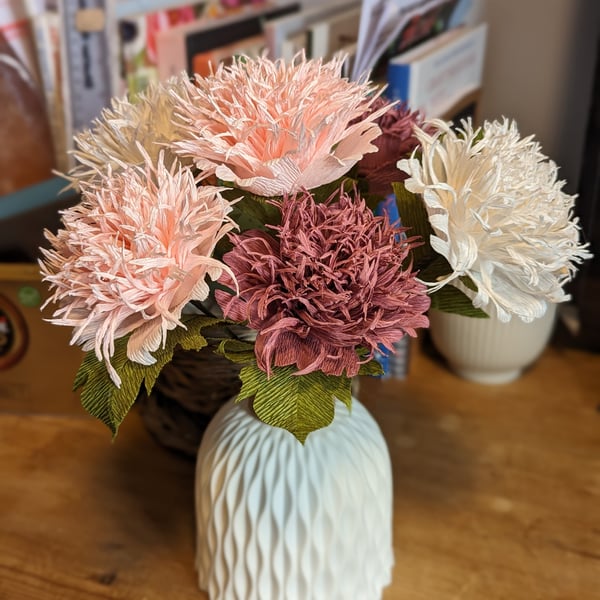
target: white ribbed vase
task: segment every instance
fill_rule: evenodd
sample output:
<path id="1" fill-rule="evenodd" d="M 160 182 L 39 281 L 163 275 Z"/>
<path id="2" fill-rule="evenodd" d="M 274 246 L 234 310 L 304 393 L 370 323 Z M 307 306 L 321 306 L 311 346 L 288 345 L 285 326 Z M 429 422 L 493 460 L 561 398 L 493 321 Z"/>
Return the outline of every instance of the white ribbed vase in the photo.
<path id="1" fill-rule="evenodd" d="M 351 412 L 337 400 L 334 422 L 328 427 L 311 433 L 303 446 L 287 431 L 264 424 L 254 415 L 247 401 L 238 404 L 230 401 L 222 407 L 209 424 L 199 448 L 196 471 L 197 567 L 200 589 L 207 591 L 211 600 L 380 600 L 384 587 L 390 583 L 393 564 L 392 525 L 392 475 L 387 445 L 375 420 L 358 400 L 354 399 Z"/>
<path id="2" fill-rule="evenodd" d="M 500 322 L 495 315 L 488 318 L 474 318 L 432 309 L 429 313 L 430 323 L 429 331 L 434 345 L 454 372 L 463 378 L 480 383 L 491 384 L 509 383 L 520 377 L 524 369 L 533 364 L 546 347 L 553 331 L 556 314 L 556 304 L 549 304 L 544 316 L 526 324 L 515 316 L 507 323 Z"/>

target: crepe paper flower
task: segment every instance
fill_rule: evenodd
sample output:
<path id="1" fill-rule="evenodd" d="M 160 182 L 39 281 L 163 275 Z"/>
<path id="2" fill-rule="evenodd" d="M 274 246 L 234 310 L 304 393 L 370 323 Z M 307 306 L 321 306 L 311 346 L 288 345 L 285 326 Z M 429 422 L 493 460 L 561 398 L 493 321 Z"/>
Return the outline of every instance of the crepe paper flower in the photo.
<path id="1" fill-rule="evenodd" d="M 557 165 L 543 154 L 533 136 L 521 138 L 515 121 L 505 120 L 484 123 L 481 128 L 474 129 L 470 120 L 462 121 L 462 129 L 453 129 L 451 124 L 438 120 L 431 121 L 434 133 L 417 130 L 416 134 L 421 146 L 422 158 L 402 159 L 397 165 L 410 176 L 405 182 L 406 189 L 421 195 L 434 233 L 430 240 L 431 248 L 448 260 L 452 273 L 431 285 L 433 291 L 466 275 L 475 283 L 477 290 L 472 299 L 474 307 L 489 311 L 495 308 L 500 319 L 505 322 L 515 315 L 527 322 L 544 315 L 548 302 L 561 302 L 569 299 L 562 286 L 574 276 L 576 264 L 592 256 L 579 241 L 580 230 L 577 219 L 572 216 L 575 197 L 562 192 L 564 182 L 557 179 Z"/>
<path id="2" fill-rule="evenodd" d="M 263 58 L 237 57 L 230 66 L 221 65 L 214 74 L 185 84 L 185 91 L 179 93 L 177 112 L 184 119 L 187 132 L 186 138 L 172 144 L 181 156 L 192 157 L 197 167 L 243 190 L 267 197 L 279 196 L 327 184 L 345 175 L 365 153 L 378 151 L 372 142 L 381 132 L 375 120 L 388 109 L 388 104 L 375 111 L 367 111 L 377 96 L 375 87 L 364 81 L 351 82 L 341 77 L 343 58 L 339 57 L 325 64 L 320 60 L 308 60 L 300 53 L 291 63 Z"/>
<path id="3" fill-rule="evenodd" d="M 256 229 L 231 237 L 235 247 L 223 257 L 235 275 L 239 286 L 239 296 L 217 291 L 217 299 L 225 315 L 235 320 L 247 321 L 250 327 L 257 330 L 255 349 L 258 367 L 269 374 L 273 367 L 297 366 L 299 376 L 319 370 L 328 375 L 356 376 L 362 363 L 370 360 L 380 345 L 393 352 L 393 343 L 407 334 L 416 336 L 416 328 L 428 326 L 428 320 L 424 313 L 431 305 L 425 286 L 416 279 L 414 271 L 401 267 L 413 246 L 419 243 L 415 238 L 403 239 L 385 217 L 377 217 L 367 208 L 363 199 L 339 190 L 324 203 L 317 204 L 309 191 L 285 196 L 282 203 L 282 225 L 272 227 L 276 236 Z M 356 352 L 364 347 L 369 357 L 361 359 Z M 220 281 L 230 285 L 227 273 Z"/>
<path id="4" fill-rule="evenodd" d="M 147 365 L 156 362 L 152 354 L 164 342 L 167 331 L 182 325 L 180 319 L 183 307 L 191 300 L 204 300 L 210 294 L 207 279 L 217 280 L 227 268 L 212 256 L 217 241 L 235 227 L 228 215 L 232 207 L 221 195 L 222 188 L 197 186 L 190 171 L 185 169 L 166 168 L 160 156 L 156 167 L 147 155 L 145 165 L 110 173 L 93 183 L 82 183 L 82 202 L 64 211 L 62 217 L 64 227 L 56 235 L 45 231 L 52 249 L 42 249 L 41 272 L 53 293 L 47 302 L 57 303 L 59 307 L 50 322 L 75 328 L 71 343 L 82 345 L 84 350 L 94 349 L 98 360 L 104 360 L 112 380 L 119 387 L 120 379 L 110 362 L 116 339 L 131 333 L 127 347 L 127 355 L 130 360 Z"/>
<path id="5" fill-rule="evenodd" d="M 403 103 L 399 105 L 395 105 L 376 119 L 382 133 L 373 141 L 379 152 L 367 154 L 358 162 L 358 174 L 368 181 L 370 192 L 386 196 L 392 192 L 392 182 L 398 182 L 404 180 L 407 175 L 398 169 L 397 163 L 401 158 L 409 157 L 418 145 L 418 140 L 414 133 L 414 127 L 417 126 L 429 132 L 430 128 L 425 122 L 421 112 L 411 110 L 407 104 Z M 372 104 L 371 111 L 377 111 L 386 105 L 386 101 L 380 97 Z"/>
<path id="6" fill-rule="evenodd" d="M 70 172 L 67 177 L 75 183 L 96 176 L 99 171 L 106 173 L 109 166 L 114 173 L 128 165 L 143 165 L 145 161 L 144 154 L 151 156 L 153 164 L 157 162 L 159 153 L 163 152 L 165 164 L 169 167 L 178 158 L 166 144 L 180 138 L 182 134 L 180 126 L 173 122 L 173 112 L 175 101 L 170 92 L 179 88 L 187 78 L 183 74 L 164 83 L 152 83 L 132 101 L 125 98 L 112 98 L 110 107 L 103 109 L 100 117 L 94 121 L 91 129 L 86 129 L 74 137 L 75 148 L 72 152 L 78 164 Z M 179 161 L 191 165 L 191 161 L 183 161 Z"/>

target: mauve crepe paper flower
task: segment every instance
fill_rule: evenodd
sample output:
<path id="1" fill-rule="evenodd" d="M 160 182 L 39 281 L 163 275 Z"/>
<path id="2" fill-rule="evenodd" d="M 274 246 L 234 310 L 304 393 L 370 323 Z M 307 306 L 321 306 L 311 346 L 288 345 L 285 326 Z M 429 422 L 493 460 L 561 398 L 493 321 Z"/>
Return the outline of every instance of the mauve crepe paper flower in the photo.
<path id="1" fill-rule="evenodd" d="M 422 157 L 401 160 L 397 166 L 408 174 L 405 185 L 409 191 L 422 195 L 434 234 L 430 240 L 432 248 L 447 259 L 453 271 L 448 276 L 431 284 L 432 292 L 449 283 L 458 284 L 457 277 L 468 275 L 477 286 L 472 305 L 487 311 L 495 309 L 500 321 L 509 321 L 514 314 L 526 322 L 544 315 L 548 302 L 561 302 L 569 299 L 562 286 L 574 276 L 575 265 L 592 255 L 579 243 L 580 231 L 577 219 L 572 218 L 575 198 L 562 192 L 564 182 L 557 179 L 558 167 L 543 154 L 533 136 L 521 138 L 515 121 L 485 122 L 482 128 L 474 129 L 470 120 L 462 121 L 462 129 L 455 129 L 448 123 L 438 120 L 431 121 L 434 132 L 417 131 Z"/>
<path id="2" fill-rule="evenodd" d="M 383 105 L 376 111 L 368 111 L 377 96 L 376 87 L 364 81 L 352 82 L 340 77 L 344 59 L 340 57 L 324 64 L 321 60 L 307 60 L 301 53 L 291 62 L 260 58 L 239 57 L 229 66 L 220 65 L 213 75 L 206 77 L 196 76 L 195 82 L 187 82 L 179 95 L 177 113 L 185 123 L 188 138 L 171 144 L 180 155 L 193 158 L 197 167 L 240 189 L 264 196 L 272 197 L 314 188 L 331 182 L 345 175 L 365 153 L 378 151 L 372 142 L 381 132 L 375 121 L 390 105 Z"/>
<path id="3" fill-rule="evenodd" d="M 327 374 L 353 376 L 358 373 L 361 361 L 357 354 L 357 348 L 365 348 L 371 357 L 380 345 L 393 352 L 393 343 L 406 334 L 416 336 L 416 328 L 429 326 L 424 314 L 431 304 L 425 286 L 416 279 L 415 273 L 401 266 L 412 248 L 420 242 L 415 238 L 403 238 L 385 217 L 374 216 L 361 198 L 340 191 L 319 205 L 308 191 L 298 194 L 285 196 L 282 203 L 282 224 L 273 228 L 277 235 L 255 230 L 231 236 L 235 247 L 223 257 L 234 274 L 240 290 L 237 297 L 218 290 L 216 297 L 225 315 L 236 320 L 245 321 L 258 332 L 255 347 L 258 367 L 269 374 L 273 367 L 296 366 L 300 375 L 319 370 Z M 230 276 L 225 274 L 221 281 L 231 287 Z"/>
<path id="4" fill-rule="evenodd" d="M 52 323 L 74 327 L 71 343 L 82 345 L 84 350 L 94 349 L 98 360 L 105 360 L 111 379 L 120 387 L 120 378 L 110 363 L 115 340 L 131 332 L 126 353 L 130 360 L 147 365 L 156 362 L 152 354 L 164 342 L 167 331 L 183 325 L 180 320 L 182 309 L 191 300 L 204 300 L 210 294 L 206 278 L 217 280 L 228 267 L 212 257 L 216 242 L 235 227 L 228 215 L 232 207 L 221 195 L 221 187 L 197 186 L 190 170 L 168 170 L 159 158 L 157 167 L 153 166 L 150 157 L 146 155 L 146 166 L 129 168 L 100 178 L 93 184 L 82 183 L 82 202 L 62 213 L 63 228 L 55 236 L 46 230 L 45 235 L 51 244 L 51 249 L 42 249 L 41 272 L 53 292 L 46 304 L 53 302 L 60 306 L 53 314 Z"/>
<path id="5" fill-rule="evenodd" d="M 378 117 L 375 122 L 380 126 L 381 134 L 372 142 L 379 148 L 378 152 L 366 154 L 358 163 L 358 174 L 368 181 L 370 192 L 385 196 L 393 192 L 391 183 L 403 181 L 408 176 L 397 168 L 397 163 L 401 158 L 408 157 L 419 146 L 419 141 L 414 132 L 415 125 L 427 132 L 432 132 L 433 128 L 426 123 L 421 112 L 411 110 L 405 102 L 391 107 Z M 371 107 L 371 111 L 378 112 L 386 105 L 386 101 L 379 96 Z"/>

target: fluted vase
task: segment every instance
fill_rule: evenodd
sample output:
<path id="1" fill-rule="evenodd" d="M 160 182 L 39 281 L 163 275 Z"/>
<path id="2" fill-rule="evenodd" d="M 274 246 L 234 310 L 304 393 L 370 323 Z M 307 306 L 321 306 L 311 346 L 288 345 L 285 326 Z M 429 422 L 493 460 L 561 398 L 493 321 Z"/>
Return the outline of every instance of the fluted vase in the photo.
<path id="1" fill-rule="evenodd" d="M 502 384 L 514 381 L 539 358 L 550 340 L 556 320 L 556 304 L 549 304 L 545 315 L 528 323 L 514 317 L 508 323 L 502 322 L 493 314 L 488 318 L 476 318 L 431 309 L 429 314 L 430 322 L 429 332 L 434 345 L 455 373 L 465 379 L 484 384 Z"/>
<path id="2" fill-rule="evenodd" d="M 335 417 L 331 425 L 311 433 L 303 446 L 289 431 L 264 424 L 256 417 L 249 402 L 228 402 L 218 411 L 205 432 L 198 454 L 196 471 L 197 567 L 199 587 L 207 592 L 211 600 L 380 600 L 383 588 L 390 582 L 393 563 L 392 528 L 392 475 L 387 445 L 375 420 L 357 399 L 353 399 L 352 410 L 336 400 Z"/>

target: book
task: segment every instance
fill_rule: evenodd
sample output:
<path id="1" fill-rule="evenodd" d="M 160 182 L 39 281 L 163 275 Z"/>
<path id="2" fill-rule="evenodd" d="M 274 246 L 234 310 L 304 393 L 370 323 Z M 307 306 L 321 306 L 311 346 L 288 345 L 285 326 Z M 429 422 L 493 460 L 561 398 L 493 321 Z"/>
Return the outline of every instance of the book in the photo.
<path id="1" fill-rule="evenodd" d="M 355 42 L 342 47 L 341 47 L 336 54 L 341 55 L 345 57 L 345 61 L 342 67 L 342 76 L 346 78 L 350 79 L 353 71 L 354 63 L 356 58 L 357 46 L 357 42 Z"/>
<path id="2" fill-rule="evenodd" d="M 244 6 L 225 16 L 216 18 L 204 18 L 157 33 L 156 39 L 158 74 L 161 81 L 186 71 L 191 74 L 194 70 L 194 61 L 196 56 L 226 46 L 262 35 L 264 21 L 299 10 L 300 5 L 296 2 L 280 5 L 265 3 Z"/>
<path id="3" fill-rule="evenodd" d="M 157 37 L 160 32 L 185 23 L 193 22 L 203 15 L 206 2 L 200 2 L 181 5 L 128 16 L 119 20 L 117 24 L 120 46 L 120 81 L 118 94 L 128 93 L 134 95 L 142 91 L 151 83 L 159 82 L 159 75 L 157 49 Z"/>
<path id="4" fill-rule="evenodd" d="M 358 39 L 357 54 L 352 75 L 352 79 L 357 79 L 367 73 L 378 72 L 385 63 L 394 55 L 427 38 L 464 23 L 469 17 L 473 0 L 362 0 L 362 8 Z"/>
<path id="5" fill-rule="evenodd" d="M 280 58 L 286 61 L 290 61 L 295 57 L 297 53 L 308 48 L 309 41 L 308 40 L 308 31 L 303 30 L 301 31 L 290 35 L 282 42 L 279 57 Z"/>
<path id="6" fill-rule="evenodd" d="M 32 16 L 32 25 L 36 43 L 39 69 L 49 122 L 51 128 L 56 165 L 57 169 L 62 172 L 66 172 L 69 167 L 69 158 L 67 154 L 67 146 L 63 95 L 64 91 L 61 73 L 61 45 L 60 38 L 61 26 L 58 11 L 47 10 Z"/>
<path id="7" fill-rule="evenodd" d="M 269 58 L 278 59 L 284 57 L 284 48 L 287 57 L 290 51 L 288 42 L 293 39 L 297 40 L 295 46 L 298 47 L 298 36 L 307 35 L 310 26 L 333 15 L 360 6 L 359 0 L 330 0 L 320 5 L 304 8 L 294 13 L 271 19 L 264 23 L 264 31 L 267 42 L 267 50 Z M 311 58 L 309 49 L 310 43 L 306 37 L 307 56 Z"/>
<path id="8" fill-rule="evenodd" d="M 21 0 L 0 0 L 0 31 L 16 57 L 24 66 L 33 78 L 37 86 L 41 87 L 40 75 L 38 68 L 37 52 L 31 22 L 32 15 L 28 5 Z"/>
<path id="9" fill-rule="evenodd" d="M 325 60 L 329 60 L 340 50 L 348 45 L 357 42 L 361 10 L 359 6 L 356 8 L 337 13 L 329 17 L 318 21 L 310 26 L 308 34 L 310 53 L 311 58 L 322 58 Z"/>
<path id="10" fill-rule="evenodd" d="M 412 110 L 419 110 L 428 118 L 440 117 L 463 98 L 481 87 L 482 81 L 487 29 L 487 25 L 484 23 L 473 27 L 459 27 L 446 32 L 392 58 L 388 63 L 386 96 L 390 99 L 406 102 Z"/>
<path id="11" fill-rule="evenodd" d="M 212 74 L 220 64 L 230 64 L 234 57 L 242 55 L 252 57 L 257 57 L 261 54 L 265 47 L 265 38 L 264 34 L 259 34 L 211 49 L 204 52 L 197 53 L 192 56 L 191 72 L 203 76 L 208 76 Z"/>

